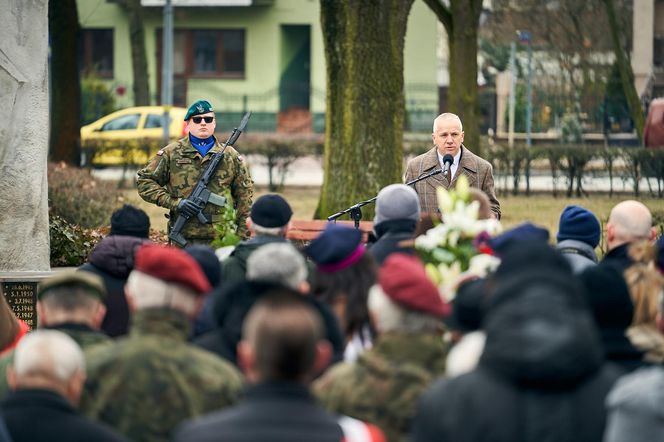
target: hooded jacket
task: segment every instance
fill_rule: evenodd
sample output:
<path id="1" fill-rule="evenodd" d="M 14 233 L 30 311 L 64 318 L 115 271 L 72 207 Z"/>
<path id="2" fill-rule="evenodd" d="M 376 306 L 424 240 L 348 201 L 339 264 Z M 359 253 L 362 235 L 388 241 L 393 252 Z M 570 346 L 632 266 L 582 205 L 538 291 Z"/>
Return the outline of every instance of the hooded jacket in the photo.
<path id="1" fill-rule="evenodd" d="M 542 441 L 601 441 L 605 422 L 604 399 L 617 376 L 613 370 L 604 366 L 600 342 L 591 316 L 585 307 L 580 286 L 567 273 L 543 271 L 516 276 L 501 283 L 493 298 L 484 324 L 487 335 L 486 346 L 477 369 L 456 378 L 438 381 L 423 397 L 414 426 L 414 441 Z"/>
<path id="2" fill-rule="evenodd" d="M 88 262 L 79 267 L 79 269 L 97 274 L 103 279 L 107 294 L 105 301 L 107 311 L 101 327 L 102 331 L 112 337 L 123 335 L 127 333 L 129 318 L 129 310 L 124 293 L 124 286 L 128 277 L 134 266 L 134 253 L 141 245 L 149 240 L 133 236 L 111 235 L 101 240 L 93 250 L 88 258 Z"/>

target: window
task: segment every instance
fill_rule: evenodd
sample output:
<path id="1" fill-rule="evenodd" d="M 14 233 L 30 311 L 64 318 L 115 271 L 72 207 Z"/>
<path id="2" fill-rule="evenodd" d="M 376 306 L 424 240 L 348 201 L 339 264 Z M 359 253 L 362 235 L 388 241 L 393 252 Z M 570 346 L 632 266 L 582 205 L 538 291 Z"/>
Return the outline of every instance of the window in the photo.
<path id="1" fill-rule="evenodd" d="M 213 31 L 196 31 L 192 32 L 193 38 L 194 62 L 193 71 L 200 74 L 215 73 L 218 71 L 217 36 L 217 32 Z"/>
<path id="2" fill-rule="evenodd" d="M 114 66 L 113 53 L 113 29 L 95 29 L 93 30 L 82 30 L 82 37 L 81 51 L 79 59 L 81 69 L 83 73 L 93 73 L 104 78 L 113 78 L 113 70 Z"/>
<path id="3" fill-rule="evenodd" d="M 106 123 L 102 126 L 101 131 L 126 130 L 136 129 L 140 118 L 140 114 L 136 113 L 137 114 L 130 114 L 119 117 L 112 120 Z"/>
<path id="4" fill-rule="evenodd" d="M 154 128 L 161 128 L 162 124 L 163 114 L 148 114 L 147 117 L 144 127 L 145 129 Z"/>
<path id="5" fill-rule="evenodd" d="M 245 43 L 243 30 L 194 30 L 190 32 L 192 44 L 190 46 L 192 65 L 191 71 L 194 76 L 237 77 L 244 77 L 245 63 Z"/>
<path id="6" fill-rule="evenodd" d="M 244 32 L 240 30 L 228 30 L 222 32 L 223 49 L 222 54 L 222 59 L 224 63 L 224 72 L 229 73 L 234 73 L 243 75 L 244 71 Z"/>

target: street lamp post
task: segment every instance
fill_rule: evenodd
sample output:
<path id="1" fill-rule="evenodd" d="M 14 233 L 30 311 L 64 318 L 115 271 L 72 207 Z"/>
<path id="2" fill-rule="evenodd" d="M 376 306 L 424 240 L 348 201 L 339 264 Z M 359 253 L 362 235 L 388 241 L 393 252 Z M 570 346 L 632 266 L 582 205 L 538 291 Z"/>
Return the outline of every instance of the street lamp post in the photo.
<path id="1" fill-rule="evenodd" d="M 530 31 L 516 31 L 520 42 L 527 43 L 528 55 L 528 62 L 527 67 L 528 71 L 527 76 L 527 99 L 526 122 L 526 143 L 527 147 L 530 147 L 532 143 L 531 137 L 532 129 L 532 35 Z"/>
<path id="2" fill-rule="evenodd" d="M 162 79 L 161 102 L 164 111 L 162 119 L 163 135 L 164 145 L 168 144 L 170 139 L 170 110 L 173 98 L 173 90 L 172 86 L 173 80 L 173 9 L 171 0 L 166 0 L 164 5 L 163 18 L 164 24 L 162 46 Z"/>
<path id="3" fill-rule="evenodd" d="M 516 85 L 517 70 L 516 69 L 516 44 L 512 41 L 510 48 L 510 72 L 511 72 L 509 100 L 509 115 L 508 138 L 508 144 L 510 148 L 513 148 L 514 144 L 515 116 L 515 107 Z"/>

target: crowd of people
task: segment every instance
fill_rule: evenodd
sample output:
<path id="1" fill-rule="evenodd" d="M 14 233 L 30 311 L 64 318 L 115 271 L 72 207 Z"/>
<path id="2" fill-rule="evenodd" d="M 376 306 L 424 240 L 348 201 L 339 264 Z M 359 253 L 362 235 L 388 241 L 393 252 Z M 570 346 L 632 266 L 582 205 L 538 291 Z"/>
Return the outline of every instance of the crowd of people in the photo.
<path id="1" fill-rule="evenodd" d="M 407 163 L 406 180 L 420 180 L 413 186 L 392 183 L 377 194 L 372 234 L 332 222 L 307 245 L 288 240 L 293 208 L 280 194 L 267 194 L 253 201 L 253 184 L 240 154 L 229 148 L 209 191 L 227 195 L 236 212 L 240 242 L 230 251 L 209 248 L 222 209 L 189 198 L 194 177 L 211 157 L 225 148 L 214 138 L 215 114 L 209 101 L 194 102 L 185 118 L 190 135 L 164 148 L 138 173 L 138 192 L 147 201 L 170 209 L 170 225 L 181 213 L 188 216 L 183 232 L 190 246 L 183 248 L 156 244 L 149 240 L 150 220 L 142 210 L 126 205 L 112 214 L 110 235 L 99 242 L 81 268 L 57 273 L 38 284 L 37 299 L 38 329 L 28 332 L 0 295 L 0 441 L 328 441 L 333 442 L 396 441 L 560 441 L 649 442 L 664 439 L 664 238 L 657 238 L 650 211 L 640 201 L 626 200 L 614 206 L 606 222 L 605 253 L 600 260 L 596 252 L 604 233 L 594 213 L 580 206 L 565 207 L 553 242 L 548 229 L 526 222 L 499 234 L 478 233 L 471 246 L 501 263 L 485 275 L 460 277 L 453 287 L 442 286 L 422 258 L 416 239 L 445 219 L 437 189 L 464 186 L 478 218 L 495 227 L 502 212 L 494 191 L 491 165 L 463 146 L 462 123 L 455 114 L 442 114 L 433 122 L 433 149 Z M 437 249 L 436 253 L 450 263 L 451 250 Z M 458 245 L 458 235 L 448 242 Z"/>
<path id="2" fill-rule="evenodd" d="M 427 273 L 411 241 L 421 229 L 418 193 L 400 183 L 383 189 L 377 197 L 373 232 L 368 239 L 352 227 L 330 222 L 318 237 L 301 249 L 287 238 L 293 210 L 278 193 L 257 198 L 248 215 L 250 236 L 221 260 L 210 247 L 195 244 L 185 249 L 155 244 L 146 238 L 150 222 L 141 210 L 128 205 L 113 213 L 111 234 L 97 245 L 86 264 L 76 270 L 59 272 L 39 284 L 37 299 L 39 327 L 23 337 L 17 327 L 3 327 L 3 349 L 14 347 L 0 361 L 0 440 L 266 441 L 270 440 L 375 441 L 482 441 L 545 440 L 609 442 L 659 440 L 664 429 L 661 416 L 664 349 L 664 256 L 648 208 L 636 201 L 626 200 L 613 207 L 606 225 L 607 252 L 600 261 L 594 251 L 603 236 L 598 218 L 582 206 L 568 206 L 563 210 L 553 246 L 546 229 L 526 222 L 487 240 L 486 244 L 502 263 L 486 278 L 469 278 L 460 284 L 452 301 L 447 303 Z M 3 301 L 2 314 L 12 323 L 10 310 Z"/>

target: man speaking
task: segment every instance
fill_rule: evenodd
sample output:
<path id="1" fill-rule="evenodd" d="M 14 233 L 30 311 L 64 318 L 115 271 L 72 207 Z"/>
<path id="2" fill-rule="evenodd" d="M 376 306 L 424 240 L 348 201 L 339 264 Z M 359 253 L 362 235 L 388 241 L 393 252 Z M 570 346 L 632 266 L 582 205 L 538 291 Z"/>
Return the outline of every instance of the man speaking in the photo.
<path id="1" fill-rule="evenodd" d="M 470 186 L 481 190 L 489 197 L 492 213 L 496 218 L 500 218 L 500 204 L 495 195 L 493 174 L 491 164 L 485 160 L 475 155 L 463 145 L 464 135 L 460 118 L 452 113 L 443 113 L 434 120 L 432 137 L 434 146 L 431 150 L 410 160 L 406 166 L 405 181 L 408 182 L 439 169 L 443 173 L 436 174 L 416 183 L 414 187 L 419 197 L 422 212 L 438 212 L 436 188 L 441 186 L 447 189 L 454 187 L 459 176 L 463 174 L 467 177 Z"/>

